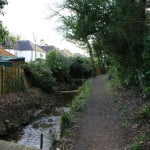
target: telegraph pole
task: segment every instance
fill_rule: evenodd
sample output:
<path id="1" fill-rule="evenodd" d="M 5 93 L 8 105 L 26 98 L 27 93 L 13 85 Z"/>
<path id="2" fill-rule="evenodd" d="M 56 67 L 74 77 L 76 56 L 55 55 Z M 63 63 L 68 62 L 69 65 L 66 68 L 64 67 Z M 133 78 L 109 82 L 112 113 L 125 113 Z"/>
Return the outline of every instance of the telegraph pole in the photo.
<path id="1" fill-rule="evenodd" d="M 33 32 L 34 45 L 35 47 L 34 46 L 35 54 L 35 61 L 37 57 L 37 51 L 36 42 L 37 38 Z"/>

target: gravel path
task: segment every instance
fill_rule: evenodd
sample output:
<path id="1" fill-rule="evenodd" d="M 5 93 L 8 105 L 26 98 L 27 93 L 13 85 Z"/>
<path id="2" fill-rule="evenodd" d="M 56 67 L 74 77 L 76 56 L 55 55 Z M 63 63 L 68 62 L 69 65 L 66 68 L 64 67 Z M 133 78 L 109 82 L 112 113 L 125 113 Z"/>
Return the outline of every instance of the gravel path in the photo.
<path id="1" fill-rule="evenodd" d="M 93 84 L 93 88 L 89 104 L 81 119 L 79 119 L 78 127 L 79 125 L 79 127 L 77 131 L 76 130 L 75 143 L 74 150 L 123 150 L 123 138 L 121 134 L 121 129 L 119 128 L 119 124 L 120 120 L 119 115 L 112 101 L 112 99 L 108 91 L 104 88 L 103 77 L 104 76 L 99 76 L 94 79 Z"/>

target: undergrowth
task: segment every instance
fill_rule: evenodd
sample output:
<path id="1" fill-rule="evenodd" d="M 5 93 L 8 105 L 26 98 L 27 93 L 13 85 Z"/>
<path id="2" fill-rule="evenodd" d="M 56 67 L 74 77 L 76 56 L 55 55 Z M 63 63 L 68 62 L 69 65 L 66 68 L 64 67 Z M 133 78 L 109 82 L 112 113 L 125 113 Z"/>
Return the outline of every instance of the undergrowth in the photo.
<path id="1" fill-rule="evenodd" d="M 91 80 L 87 80 L 81 87 L 79 87 L 77 95 L 76 95 L 71 104 L 70 111 L 68 112 L 63 113 L 61 118 L 61 122 L 62 130 L 63 134 L 67 132 L 68 134 L 68 131 L 65 131 L 70 128 L 74 125 L 75 127 L 75 113 L 78 112 L 82 112 L 86 107 L 87 106 L 91 91 L 92 87 L 92 79 L 89 79 Z"/>

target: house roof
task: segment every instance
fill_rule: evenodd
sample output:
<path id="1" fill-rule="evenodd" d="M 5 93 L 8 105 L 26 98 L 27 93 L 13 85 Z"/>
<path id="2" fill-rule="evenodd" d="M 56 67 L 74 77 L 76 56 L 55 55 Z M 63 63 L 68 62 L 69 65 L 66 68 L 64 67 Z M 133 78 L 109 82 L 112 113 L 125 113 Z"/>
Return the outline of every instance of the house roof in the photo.
<path id="1" fill-rule="evenodd" d="M 46 52 L 38 46 L 36 45 L 35 47 L 35 43 L 34 45 L 31 41 L 27 40 L 19 40 L 21 41 L 17 41 L 15 44 L 11 44 L 11 45 L 10 47 L 10 42 L 7 42 L 5 46 L 5 48 L 11 47 L 11 49 L 23 51 L 35 50 L 36 47 L 36 51 L 42 52 Z"/>
<path id="2" fill-rule="evenodd" d="M 15 56 L 9 52 L 8 52 L 5 50 L 1 48 L 0 49 L 0 56 Z"/>
<path id="3" fill-rule="evenodd" d="M 55 46 L 51 45 L 45 45 L 43 46 L 39 46 L 39 47 L 47 52 L 57 49 Z"/>

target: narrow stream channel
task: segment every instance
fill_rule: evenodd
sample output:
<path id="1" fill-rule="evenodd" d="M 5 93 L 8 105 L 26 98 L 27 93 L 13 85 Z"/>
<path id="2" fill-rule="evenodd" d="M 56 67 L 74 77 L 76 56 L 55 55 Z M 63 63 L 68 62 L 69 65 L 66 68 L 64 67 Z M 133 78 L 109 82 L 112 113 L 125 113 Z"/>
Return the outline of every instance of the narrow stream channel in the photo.
<path id="1" fill-rule="evenodd" d="M 43 135 L 43 150 L 49 150 L 52 145 L 52 143 L 54 139 L 58 140 L 60 139 L 61 131 L 61 115 L 64 111 L 65 112 L 69 111 L 69 107 L 59 107 L 61 108 L 56 107 L 57 116 L 56 113 L 52 114 L 53 115 L 43 117 L 33 122 L 24 128 L 22 134 L 19 139 L 17 139 L 16 143 L 25 145 L 33 147 L 40 148 L 40 137 L 42 133 Z"/>
<path id="2" fill-rule="evenodd" d="M 61 117 L 62 113 L 69 111 L 70 107 L 69 107 L 73 96 L 72 95 L 71 99 L 59 102 L 58 105 L 54 106 L 52 110 L 51 109 L 48 115 L 46 112 L 46 115 L 42 117 L 39 118 L 23 128 L 22 130 L 18 132 L 13 134 L 13 135 L 9 141 L 24 145 L 37 148 L 40 149 L 40 142 L 41 134 L 43 134 L 43 149 L 41 150 L 50 150 L 51 147 L 54 139 L 59 140 L 61 135 Z"/>

